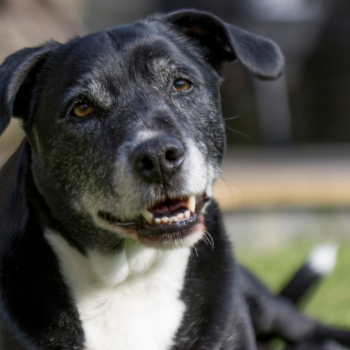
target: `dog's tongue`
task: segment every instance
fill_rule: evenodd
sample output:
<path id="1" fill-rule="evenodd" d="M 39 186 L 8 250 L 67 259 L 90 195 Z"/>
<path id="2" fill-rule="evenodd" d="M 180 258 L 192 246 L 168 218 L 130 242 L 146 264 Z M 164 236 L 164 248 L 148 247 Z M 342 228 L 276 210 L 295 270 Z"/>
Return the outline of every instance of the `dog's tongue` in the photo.
<path id="1" fill-rule="evenodd" d="M 196 199 L 194 195 L 193 195 L 186 199 L 176 200 L 167 200 L 147 210 L 143 210 L 141 213 L 148 223 L 152 224 L 155 217 L 165 216 L 168 217 L 172 217 L 172 213 L 173 214 L 181 208 L 185 208 L 189 212 L 185 216 L 195 212 L 196 204 Z"/>
<path id="2" fill-rule="evenodd" d="M 179 200 L 175 201 L 168 201 L 155 206 L 148 210 L 154 214 L 168 214 L 175 211 L 180 208 L 183 207 L 187 207 L 186 204 L 187 204 L 187 200 Z"/>

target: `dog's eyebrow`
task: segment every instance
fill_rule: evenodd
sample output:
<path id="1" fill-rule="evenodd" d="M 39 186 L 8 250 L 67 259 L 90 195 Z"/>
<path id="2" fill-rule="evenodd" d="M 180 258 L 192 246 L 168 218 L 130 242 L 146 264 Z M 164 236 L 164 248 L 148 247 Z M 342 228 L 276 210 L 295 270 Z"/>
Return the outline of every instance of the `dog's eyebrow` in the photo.
<path id="1" fill-rule="evenodd" d="M 160 72 L 165 73 L 170 71 L 179 70 L 187 71 L 197 75 L 201 75 L 199 70 L 193 59 L 202 61 L 198 54 L 194 51 L 189 56 L 187 50 L 184 50 L 171 41 L 165 41 L 164 38 L 157 36 L 148 42 L 142 42 L 134 46 L 130 52 L 130 59 L 129 64 L 133 66 L 140 67 L 139 63 L 141 59 L 146 65 L 147 69 L 157 74 L 157 76 Z"/>
<path id="2" fill-rule="evenodd" d="M 110 90 L 102 81 L 92 78 L 88 78 L 84 77 L 86 78 L 80 80 L 76 85 L 67 90 L 63 102 L 66 104 L 70 102 L 71 100 L 80 98 L 85 97 L 92 102 L 100 107 L 108 109 L 112 105 L 115 100 L 115 95 L 112 94 Z"/>
<path id="3" fill-rule="evenodd" d="M 202 76 L 200 71 L 195 66 L 191 65 L 185 60 L 181 57 L 169 58 L 170 57 L 158 56 L 148 62 L 148 68 L 150 72 L 158 76 L 162 73 L 168 77 L 171 73 L 175 72 L 182 73 L 187 75 L 195 76 L 199 79 Z"/>

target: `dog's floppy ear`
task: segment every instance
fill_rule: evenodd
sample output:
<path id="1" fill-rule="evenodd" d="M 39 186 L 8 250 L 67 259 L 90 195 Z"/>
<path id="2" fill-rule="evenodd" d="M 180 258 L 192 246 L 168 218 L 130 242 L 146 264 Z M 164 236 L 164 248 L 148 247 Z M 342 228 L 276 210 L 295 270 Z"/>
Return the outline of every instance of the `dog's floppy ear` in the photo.
<path id="1" fill-rule="evenodd" d="M 39 73 L 43 64 L 52 50 L 58 43 L 51 41 L 41 46 L 33 48 L 25 48 L 7 57 L 0 67 L 0 136 L 9 123 L 12 116 L 23 118 L 25 123 L 30 111 L 30 107 L 33 90 Z"/>
<path id="2" fill-rule="evenodd" d="M 205 12 L 193 10 L 184 10 L 171 13 L 164 16 L 164 20 L 183 33 L 191 39 L 196 40 L 200 46 L 204 48 L 204 52 L 208 61 L 212 64 L 215 69 L 220 69 L 221 65 L 226 61 L 240 60 L 255 77 L 264 80 L 271 80 L 275 79 L 281 74 L 284 64 L 284 58 L 278 46 L 272 41 L 250 33 L 227 23 L 212 14 Z"/>

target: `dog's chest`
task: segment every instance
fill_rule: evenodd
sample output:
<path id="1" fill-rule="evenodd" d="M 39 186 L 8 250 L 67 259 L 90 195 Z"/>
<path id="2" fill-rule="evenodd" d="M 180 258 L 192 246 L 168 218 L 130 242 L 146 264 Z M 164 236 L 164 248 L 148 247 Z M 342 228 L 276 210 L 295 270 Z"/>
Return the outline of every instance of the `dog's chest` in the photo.
<path id="1" fill-rule="evenodd" d="M 116 254 L 109 256 L 105 256 L 90 251 L 89 257 L 84 256 L 68 245 L 64 239 L 54 233 L 47 233 L 46 236 L 58 257 L 64 277 L 71 291 L 79 312 L 86 338 L 85 346 L 87 350 L 137 350 L 141 349 L 164 350 L 169 349 L 173 343 L 174 337 L 183 317 L 185 306 L 179 297 L 183 286 L 190 251 L 188 247 L 166 252 L 162 252 L 140 246 L 136 244 L 127 244 L 125 248 Z"/>

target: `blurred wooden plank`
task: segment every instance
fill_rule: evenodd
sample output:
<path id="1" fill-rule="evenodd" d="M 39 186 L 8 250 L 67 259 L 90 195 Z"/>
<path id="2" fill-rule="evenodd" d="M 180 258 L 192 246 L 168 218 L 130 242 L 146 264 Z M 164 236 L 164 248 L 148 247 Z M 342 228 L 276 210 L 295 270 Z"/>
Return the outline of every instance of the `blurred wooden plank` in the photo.
<path id="1" fill-rule="evenodd" d="M 297 147 L 282 149 L 265 149 L 253 148 L 249 149 L 241 148 L 235 150 L 229 149 L 222 165 L 223 171 L 222 176 L 215 186 L 215 196 L 224 210 L 239 208 L 266 207 L 301 207 L 314 206 L 318 207 L 333 206 L 350 206 L 350 145 L 346 145 Z"/>

